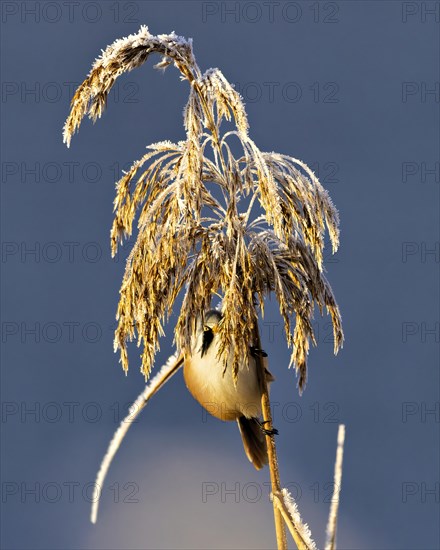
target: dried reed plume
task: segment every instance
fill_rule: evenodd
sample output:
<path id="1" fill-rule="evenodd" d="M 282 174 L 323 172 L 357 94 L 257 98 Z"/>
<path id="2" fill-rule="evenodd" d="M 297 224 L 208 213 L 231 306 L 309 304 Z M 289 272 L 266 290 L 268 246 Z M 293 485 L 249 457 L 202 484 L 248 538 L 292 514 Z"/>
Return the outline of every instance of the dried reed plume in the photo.
<path id="1" fill-rule="evenodd" d="M 297 370 L 299 391 L 303 390 L 307 377 L 307 358 L 310 342 L 316 344 L 312 323 L 315 303 L 322 314 L 326 310 L 332 318 L 335 354 L 343 344 L 343 335 L 339 310 L 329 284 L 323 273 L 324 236 L 327 228 L 334 253 L 339 245 L 338 214 L 329 197 L 312 171 L 302 162 L 283 154 L 261 151 L 248 135 L 247 115 L 241 97 L 217 68 L 202 73 L 194 57 L 191 40 L 173 34 L 153 36 L 145 25 L 137 33 L 116 41 L 95 61 L 87 78 L 76 91 L 64 129 L 64 141 L 68 147 L 85 114 L 94 121 L 102 115 L 109 92 L 120 75 L 142 65 L 153 52 L 162 55 L 162 61 L 154 67 L 162 69 L 173 63 L 190 85 L 189 98 L 183 113 L 186 139 L 175 143 L 164 141 L 150 145 L 146 154 L 127 171 L 117 184 L 114 221 L 111 233 L 112 254 L 116 254 L 119 243 L 132 234 L 135 217 L 139 211 L 137 239 L 129 256 L 120 292 L 114 346 L 119 350 L 124 371 L 128 370 L 127 343 L 135 338 L 142 349 L 141 371 L 148 380 L 163 329 L 178 295 L 183 293 L 183 302 L 175 330 L 175 342 L 183 358 L 188 357 L 197 316 L 208 310 L 214 295 L 221 296 L 223 318 L 220 327 L 220 358 L 226 367 L 230 359 L 235 382 L 239 374 L 240 358 L 248 356 L 249 342 L 258 340 L 258 313 L 264 313 L 264 299 L 273 291 L 278 302 L 289 347 L 293 348 L 290 360 Z M 220 134 L 222 120 L 230 121 L 231 130 Z M 281 488 L 273 477 L 274 495 Z M 265 417 L 268 413 L 268 396 L 263 409 Z M 241 152 L 237 158 L 233 153 L 238 144 Z M 271 471 L 276 468 L 271 458 Z"/>
<path id="2" fill-rule="evenodd" d="M 177 296 L 185 286 L 184 299 L 175 334 L 177 346 L 186 356 L 190 351 L 190 339 L 195 327 L 196 315 L 207 310 L 215 293 L 223 294 L 221 337 L 221 354 L 225 363 L 232 343 L 234 376 L 236 377 L 240 358 L 247 355 L 249 342 L 258 317 L 258 310 L 264 311 L 264 297 L 274 291 L 283 318 L 288 345 L 293 347 L 291 360 L 299 374 L 299 389 L 303 389 L 306 379 L 309 342 L 316 343 L 311 322 L 315 302 L 321 311 L 326 308 L 332 319 L 334 331 L 334 351 L 338 351 L 343 341 L 340 313 L 329 284 L 322 271 L 324 235 L 327 226 L 334 252 L 338 246 L 338 215 L 328 195 L 312 172 L 304 163 L 283 154 L 261 152 L 248 135 L 247 117 L 241 98 L 218 69 L 210 69 L 202 74 L 193 55 L 192 42 L 174 34 L 153 36 L 144 25 L 138 33 L 116 41 L 96 60 L 88 77 L 77 90 L 72 100 L 72 108 L 64 128 L 64 141 L 68 144 L 86 114 L 95 121 L 103 112 L 108 94 L 118 76 L 143 64 L 152 52 L 163 55 L 163 60 L 155 67 L 164 68 L 172 62 L 191 85 L 189 99 L 184 111 L 186 140 L 175 143 L 165 141 L 149 145 L 149 150 L 118 182 L 115 203 L 115 218 L 111 232 L 112 252 L 116 253 L 119 242 L 131 235 L 136 212 L 140 209 L 137 240 L 129 257 L 121 289 L 117 317 L 119 321 L 115 336 L 115 349 L 119 349 L 124 370 L 128 370 L 127 342 L 136 338 L 143 349 L 141 370 L 147 379 L 153 364 L 163 321 L 167 319 Z M 233 137 L 237 138 L 242 150 L 242 157 L 235 158 L 227 141 Z M 220 121 L 232 119 L 236 128 L 220 136 Z M 261 206 L 261 214 L 254 220 L 251 215 L 257 199 Z M 239 211 L 239 201 L 248 198 L 248 209 Z M 220 189 L 224 200 L 215 199 L 214 188 Z M 291 316 L 296 316 L 295 329 L 291 331 Z M 209 146 L 213 159 L 204 154 Z"/>

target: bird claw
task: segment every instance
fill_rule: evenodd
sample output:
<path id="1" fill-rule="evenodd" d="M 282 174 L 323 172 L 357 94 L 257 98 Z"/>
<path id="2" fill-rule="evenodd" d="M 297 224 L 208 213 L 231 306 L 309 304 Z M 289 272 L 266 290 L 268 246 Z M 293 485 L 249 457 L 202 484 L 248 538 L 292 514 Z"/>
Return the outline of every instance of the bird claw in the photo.
<path id="1" fill-rule="evenodd" d="M 270 429 L 268 429 L 264 428 L 264 424 L 268 424 L 270 422 L 268 421 L 258 421 L 260 427 L 262 431 L 265 435 L 272 436 L 277 435 L 279 434 L 278 430 L 274 428 Z"/>
<path id="2" fill-rule="evenodd" d="M 253 357 L 262 357 L 264 358 L 268 356 L 268 355 L 264 350 L 257 348 L 253 346 L 250 346 L 250 352 Z"/>

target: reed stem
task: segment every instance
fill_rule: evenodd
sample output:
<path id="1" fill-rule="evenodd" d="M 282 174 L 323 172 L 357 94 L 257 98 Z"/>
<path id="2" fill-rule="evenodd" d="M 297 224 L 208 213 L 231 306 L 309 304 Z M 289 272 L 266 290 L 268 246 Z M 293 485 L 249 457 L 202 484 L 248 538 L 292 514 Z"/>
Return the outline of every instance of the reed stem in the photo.
<path id="1" fill-rule="evenodd" d="M 269 431 L 273 429 L 272 419 L 268 386 L 265 371 L 265 367 L 261 356 L 257 353 L 256 360 L 257 370 L 262 391 L 262 396 L 261 400 L 263 419 L 265 428 Z M 274 436 L 266 434 L 266 439 L 268 455 L 272 494 L 276 494 L 281 492 L 281 486 L 277 456 L 276 447 Z M 282 514 L 274 498 L 272 498 L 277 545 L 277 550 L 287 550 L 287 542 L 284 521 Z M 261 350 L 261 344 L 258 324 L 256 324 L 254 331 L 254 345 Z"/>

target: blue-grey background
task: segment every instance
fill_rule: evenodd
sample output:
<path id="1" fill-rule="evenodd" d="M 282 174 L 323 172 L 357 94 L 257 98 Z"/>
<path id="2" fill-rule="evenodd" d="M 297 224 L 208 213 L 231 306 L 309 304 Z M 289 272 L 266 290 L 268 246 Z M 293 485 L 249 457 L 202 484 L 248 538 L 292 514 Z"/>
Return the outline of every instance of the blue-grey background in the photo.
<path id="1" fill-rule="evenodd" d="M 328 318 L 316 319 L 320 347 L 311 351 L 308 388 L 299 398 L 274 301 L 268 303 L 261 335 L 277 380 L 271 387 L 282 480 L 291 490 L 320 547 L 323 543 L 339 422 L 346 423 L 347 433 L 338 538 L 340 549 L 434 549 L 439 547 L 439 386 L 438 363 L 439 323 L 439 2 L 275 2 L 97 2 L 2 2 L 1 48 L 2 362 L 1 544 L 6 549 L 274 548 L 273 516 L 268 498 L 268 469 L 257 473 L 246 460 L 236 425 L 205 418 L 178 375 L 157 395 L 128 435 L 106 479 L 98 525 L 88 523 L 90 487 L 110 437 L 144 383 L 138 369 L 138 351 L 133 344 L 129 376 L 125 377 L 112 350 L 114 316 L 126 253 L 111 261 L 108 243 L 115 183 L 124 165 L 138 159 L 151 141 L 184 139 L 181 116 L 189 87 L 171 66 L 163 76 L 152 68 L 153 62 L 119 80 L 103 118 L 94 126 L 85 120 L 69 151 L 62 143 L 61 132 L 74 86 L 83 80 L 102 47 L 147 23 L 154 34 L 174 31 L 193 39 L 200 68 L 219 67 L 238 88 L 246 100 L 253 138 L 261 149 L 289 154 L 313 166 L 341 212 L 342 245 L 335 258 L 328 257 L 328 274 L 343 314 L 346 343 L 338 357 L 333 357 Z M 161 365 L 171 353 L 173 318 L 156 359 Z"/>

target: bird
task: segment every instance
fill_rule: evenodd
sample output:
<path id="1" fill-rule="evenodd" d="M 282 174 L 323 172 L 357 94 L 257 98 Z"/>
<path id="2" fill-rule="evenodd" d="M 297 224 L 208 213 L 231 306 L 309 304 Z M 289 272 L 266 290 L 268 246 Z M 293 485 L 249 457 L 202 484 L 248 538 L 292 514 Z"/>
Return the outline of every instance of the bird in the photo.
<path id="1" fill-rule="evenodd" d="M 218 357 L 220 339 L 218 334 L 219 324 L 223 318 L 219 310 L 208 310 L 204 316 L 204 323 L 200 317 L 197 321 L 196 332 L 191 341 L 191 354 L 184 360 L 183 371 L 185 383 L 189 391 L 204 409 L 213 416 L 224 421 L 236 421 L 240 432 L 245 452 L 249 460 L 258 471 L 268 462 L 267 446 L 265 435 L 274 435 L 278 433 L 275 429 L 268 430 L 264 428 L 264 423 L 259 418 L 262 412 L 261 403 L 262 391 L 258 375 L 255 357 L 258 353 L 263 359 L 267 384 L 275 380 L 267 368 L 267 354 L 251 345 L 249 347 L 249 355 L 243 361 L 239 371 L 236 385 L 233 380 L 232 369 L 227 363 L 226 368 Z"/>

